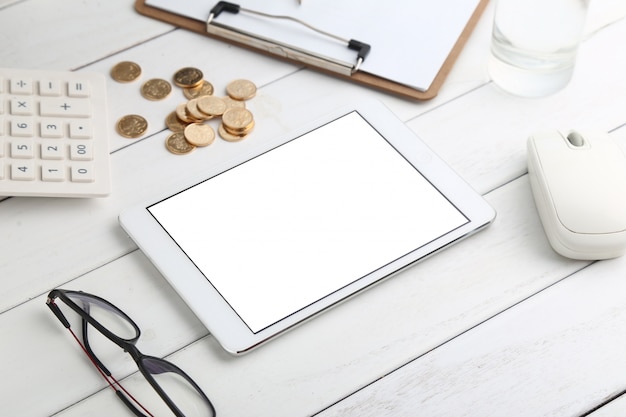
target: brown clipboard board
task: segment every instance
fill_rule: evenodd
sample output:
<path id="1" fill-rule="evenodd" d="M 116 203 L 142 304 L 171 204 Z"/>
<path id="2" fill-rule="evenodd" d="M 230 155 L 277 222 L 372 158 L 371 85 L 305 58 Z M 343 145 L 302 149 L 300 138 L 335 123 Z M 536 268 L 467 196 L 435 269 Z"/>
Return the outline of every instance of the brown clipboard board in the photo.
<path id="1" fill-rule="evenodd" d="M 481 0 L 469 20 L 445 61 L 428 89 L 424 91 L 415 89 L 405 85 L 394 82 L 390 80 L 360 71 L 355 72 L 350 76 L 344 75 L 315 66 L 303 64 L 303 62 L 270 53 L 243 43 L 212 35 L 206 31 L 206 26 L 204 22 L 189 18 L 147 5 L 145 0 L 136 0 L 135 7 L 138 13 L 206 36 L 226 42 L 269 56 L 299 65 L 303 65 L 321 72 L 403 97 L 416 100 L 429 100 L 436 96 L 477 23 L 487 5 L 489 0 Z"/>

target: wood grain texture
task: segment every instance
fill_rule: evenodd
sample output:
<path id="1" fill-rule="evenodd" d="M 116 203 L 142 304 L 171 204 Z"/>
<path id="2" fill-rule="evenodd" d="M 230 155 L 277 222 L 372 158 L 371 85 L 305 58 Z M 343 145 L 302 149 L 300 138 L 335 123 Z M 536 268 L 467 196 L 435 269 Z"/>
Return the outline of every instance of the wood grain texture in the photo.
<path id="1" fill-rule="evenodd" d="M 0 370 L 8 382 L 0 393 L 3 416 L 96 416 L 129 415 L 45 305 L 45 295 L 54 287 L 80 289 L 103 296 L 126 310 L 144 330 L 138 347 L 146 353 L 169 358 L 193 375 L 213 400 L 220 416 L 277 416 L 533 415 L 572 416 L 600 407 L 591 415 L 601 417 L 626 415 L 624 363 L 624 259 L 591 263 L 565 259 L 551 250 L 536 213 L 526 174 L 525 139 L 531 131 L 547 128 L 593 127 L 609 131 L 626 151 L 626 59 L 623 48 L 615 47 L 626 37 L 626 9 L 620 0 L 593 2 L 573 82 L 564 91 L 545 99 L 529 100 L 506 95 L 491 83 L 485 70 L 494 2 L 488 7 L 436 98 L 418 103 L 392 96 L 187 32 L 137 14 L 128 0 L 67 0 L 59 3 L 45 0 L 0 1 L 0 66 L 88 70 L 106 74 L 120 60 L 134 60 L 143 67 L 142 79 L 126 85 L 107 80 L 113 193 L 105 199 L 8 198 L 0 201 Z M 271 145 L 293 129 L 342 104 L 373 97 L 384 103 L 496 208 L 499 215 L 492 226 L 299 327 L 247 356 L 236 358 L 225 353 L 158 272 L 120 228 L 116 219 L 122 209 L 198 177 L 216 172 Z M 141 83 L 153 77 L 169 78 L 179 67 L 192 65 L 202 69 L 219 92 L 234 78 L 249 78 L 260 88 L 249 104 L 257 124 L 250 138 L 236 144 L 219 141 L 182 158 L 165 150 L 165 117 L 184 98 L 177 88 L 164 102 L 148 102 L 138 93 Z M 127 113 L 140 113 L 149 121 L 148 133 L 136 141 L 123 138 L 115 133 L 114 122 Z M 120 354 L 110 365 L 113 372 L 139 391 L 144 389 L 130 359 Z"/>

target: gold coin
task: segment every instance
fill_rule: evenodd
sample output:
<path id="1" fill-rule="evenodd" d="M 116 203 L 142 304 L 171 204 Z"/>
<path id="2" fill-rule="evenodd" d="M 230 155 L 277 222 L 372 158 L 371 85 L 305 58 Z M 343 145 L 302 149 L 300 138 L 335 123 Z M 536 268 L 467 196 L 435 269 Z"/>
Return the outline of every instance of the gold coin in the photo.
<path id="1" fill-rule="evenodd" d="M 255 84 L 248 80 L 240 79 L 239 80 L 235 80 L 229 83 L 226 88 L 227 94 L 233 99 L 242 101 L 250 99 L 254 97 L 256 93 L 256 88 Z"/>
<path id="2" fill-rule="evenodd" d="M 133 62 L 129 61 L 124 61 L 115 65 L 111 70 L 111 76 L 114 80 L 119 82 L 124 83 L 130 82 L 136 80 L 141 74 L 141 67 L 137 64 Z"/>
<path id="3" fill-rule="evenodd" d="M 177 107 L 175 111 L 176 114 L 179 119 L 184 122 L 188 124 L 196 122 L 196 120 L 192 118 L 189 114 L 187 110 L 186 103 L 182 103 L 177 106 Z"/>
<path id="4" fill-rule="evenodd" d="M 186 103 L 186 111 L 189 117 L 199 121 L 210 119 L 213 116 L 209 116 L 200 111 L 197 106 L 198 99 L 192 99 Z"/>
<path id="5" fill-rule="evenodd" d="M 212 84 L 205 80 L 202 80 L 200 85 L 196 87 L 190 88 L 184 88 L 183 91 L 184 96 L 189 99 L 192 99 L 207 95 L 213 95 L 214 88 Z"/>
<path id="6" fill-rule="evenodd" d="M 226 111 L 222 116 L 222 122 L 225 128 L 229 133 L 238 134 L 245 133 L 251 130 L 254 125 L 254 121 L 252 113 L 248 110 L 244 108 L 233 108 Z"/>
<path id="7" fill-rule="evenodd" d="M 197 106 L 200 111 L 205 114 L 209 116 L 219 116 L 223 114 L 226 109 L 226 104 L 220 97 L 210 96 L 204 96 L 197 99 Z"/>
<path id="8" fill-rule="evenodd" d="M 133 115 L 127 115 L 121 118 L 118 122 L 116 127 L 119 134 L 127 138 L 137 138 L 143 135 L 146 131 L 148 125 L 146 119 L 141 116 L 132 114 Z"/>
<path id="9" fill-rule="evenodd" d="M 235 142 L 240 141 L 247 137 L 249 135 L 245 134 L 240 135 L 232 134 L 225 130 L 224 127 L 223 123 L 219 126 L 218 130 L 220 137 L 225 140 L 231 142 Z"/>
<path id="10" fill-rule="evenodd" d="M 149 100 L 155 101 L 164 99 L 171 93 L 172 89 L 171 85 L 168 81 L 161 79 L 152 79 L 147 81 L 142 85 L 141 89 L 141 93 L 143 97 Z"/>
<path id="11" fill-rule="evenodd" d="M 193 88 L 201 85 L 203 79 L 203 75 L 202 71 L 196 68 L 190 67 L 186 67 L 177 71 L 174 75 L 173 79 L 175 84 L 180 87 L 185 88 Z"/>
<path id="12" fill-rule="evenodd" d="M 173 132 L 179 132 L 184 130 L 184 129 L 188 124 L 188 123 L 181 120 L 177 115 L 175 111 L 172 111 L 167 117 L 165 122 L 168 129 L 172 131 Z"/>
<path id="13" fill-rule="evenodd" d="M 224 130 L 229 133 L 233 135 L 238 136 L 246 135 L 251 132 L 254 126 L 254 121 L 248 125 L 244 128 L 238 129 L 229 128 L 226 124 L 222 123 Z"/>
<path id="14" fill-rule="evenodd" d="M 246 106 L 245 101 L 243 101 L 235 100 L 228 96 L 222 97 L 222 99 L 225 102 L 226 106 L 226 110 L 230 109 L 231 108 L 245 108 Z"/>
<path id="15" fill-rule="evenodd" d="M 202 147 L 210 145 L 214 141 L 215 137 L 215 133 L 212 127 L 208 125 L 200 123 L 195 123 L 189 125 L 185 127 L 184 132 L 184 136 L 187 141 L 191 144 L 195 146 Z"/>
<path id="16" fill-rule="evenodd" d="M 188 142 L 185 138 L 183 132 L 174 132 L 167 137 L 166 142 L 166 147 L 171 153 L 179 155 L 187 154 L 193 151 L 196 147 Z"/>

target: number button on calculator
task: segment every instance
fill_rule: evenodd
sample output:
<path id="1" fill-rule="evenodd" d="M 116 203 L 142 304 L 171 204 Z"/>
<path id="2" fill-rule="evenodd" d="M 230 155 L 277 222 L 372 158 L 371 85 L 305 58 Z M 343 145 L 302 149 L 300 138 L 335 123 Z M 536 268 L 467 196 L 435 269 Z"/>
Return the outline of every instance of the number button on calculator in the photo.
<path id="1" fill-rule="evenodd" d="M 0 196 L 99 197 L 109 195 L 111 187 L 106 98 L 106 83 L 103 74 L 81 72 L 29 70 L 0 68 Z"/>

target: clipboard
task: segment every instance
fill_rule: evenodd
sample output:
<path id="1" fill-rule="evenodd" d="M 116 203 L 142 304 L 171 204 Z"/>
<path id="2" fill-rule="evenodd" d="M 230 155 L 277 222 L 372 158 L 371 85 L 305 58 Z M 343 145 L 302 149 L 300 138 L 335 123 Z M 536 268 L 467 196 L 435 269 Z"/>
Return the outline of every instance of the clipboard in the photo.
<path id="1" fill-rule="evenodd" d="M 448 0 L 464 4 L 465 11 L 455 11 L 454 21 L 447 26 L 446 15 L 451 8 L 443 3 L 428 1 L 428 6 L 435 4 L 440 10 L 429 10 L 430 14 L 423 15 L 424 3 L 414 2 L 402 2 L 403 15 L 416 16 L 429 24 L 437 22 L 436 31 L 447 30 L 448 42 L 441 47 L 432 46 L 428 34 L 420 33 L 428 39 L 404 39 L 404 31 L 419 33 L 417 25 L 405 25 L 395 29 L 402 32 L 402 36 L 397 36 L 397 47 L 380 48 L 379 38 L 386 30 L 384 24 L 375 25 L 375 30 L 364 19 L 376 19 L 380 10 L 378 3 L 355 1 L 359 12 L 349 20 L 353 26 L 360 25 L 364 27 L 357 40 L 344 33 L 342 37 L 355 44 L 342 46 L 350 57 L 334 65 L 324 65 L 337 59 L 312 49 L 294 47 L 292 42 L 282 42 L 278 36 L 267 37 L 236 28 L 241 24 L 242 28 L 254 19 L 266 19 L 272 27 L 282 28 L 286 17 L 293 21 L 286 22 L 284 39 L 294 39 L 294 22 L 307 25 L 307 12 L 311 7 L 320 5 L 321 0 L 304 0 L 300 6 L 297 0 L 280 0 L 269 3 L 277 10 L 285 13 L 265 13 L 270 17 L 245 15 L 257 12 L 262 15 L 265 7 L 239 6 L 236 0 L 232 3 L 213 0 L 187 0 L 182 3 L 174 0 L 136 0 L 135 9 L 141 14 L 220 40 L 292 63 L 305 66 L 336 77 L 414 100 L 429 100 L 436 96 L 488 3 L 488 0 Z M 417 69 L 421 71 L 421 56 L 409 56 L 418 54 L 419 47 L 428 49 L 424 56 L 431 54 L 439 56 L 430 63 L 431 78 L 425 77 L 430 82 L 422 87 L 403 82 L 400 78 L 381 71 L 369 71 L 367 65 L 381 59 L 386 54 L 394 53 L 393 57 L 384 59 L 390 70 L 406 69 L 402 64 L 410 58 Z M 203 12 L 183 10 L 183 4 L 202 4 Z M 326 30 L 326 34 L 335 35 L 348 29 L 335 24 L 334 29 Z M 326 40 L 326 45 L 336 53 L 337 39 Z M 303 33 L 309 30 L 308 39 L 316 36 L 322 43 L 322 37 L 306 28 L 302 28 Z M 226 3 L 228 10 L 214 13 L 220 3 Z M 313 29 L 324 30 L 325 21 L 316 27 L 310 24 Z M 248 13 L 228 9 L 228 5 L 233 5 Z M 348 70 L 345 61 L 353 61 Z M 251 0 L 240 0 L 244 3 L 255 3 Z M 227 24 L 220 23 L 227 18 Z M 371 44 L 371 51 L 366 50 Z"/>

